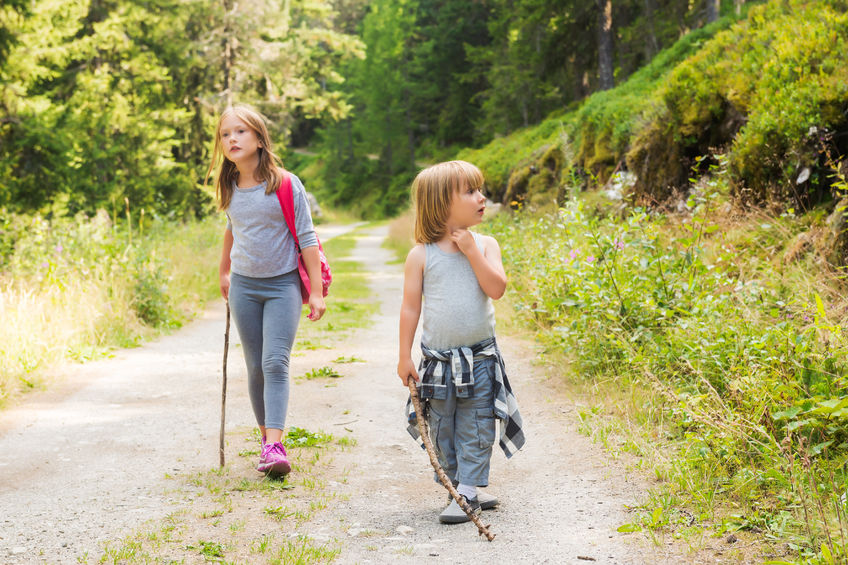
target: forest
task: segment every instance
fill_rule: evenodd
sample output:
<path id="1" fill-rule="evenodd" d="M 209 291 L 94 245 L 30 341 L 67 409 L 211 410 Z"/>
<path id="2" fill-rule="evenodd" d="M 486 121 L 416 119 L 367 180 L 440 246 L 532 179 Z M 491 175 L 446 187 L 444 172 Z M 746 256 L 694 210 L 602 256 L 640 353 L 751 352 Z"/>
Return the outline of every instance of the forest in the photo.
<path id="1" fill-rule="evenodd" d="M 213 127 L 220 112 L 231 103 L 250 103 L 268 118 L 277 152 L 327 209 L 381 221 L 408 213 L 410 180 L 427 163 L 462 157 L 484 170 L 487 196 L 506 210 L 483 227 L 500 240 L 512 286 L 508 300 L 521 327 L 543 344 L 549 360 L 567 364 L 596 404 L 580 415 L 582 427 L 609 448 L 648 460 L 659 481 L 626 531 L 749 535 L 766 546 L 788 547 L 793 560 L 831 564 L 847 559 L 848 425 L 844 266 L 848 263 L 845 211 L 848 207 L 848 3 L 844 0 L 442 0 L 271 0 L 246 5 L 233 0 L 0 0 L 0 315 L 0 342 L 22 344 L 0 352 L 0 402 L 39 385 L 38 370 L 59 358 L 90 359 L 117 345 L 131 345 L 163 328 L 177 327 L 215 293 L 213 274 L 221 225 L 208 179 Z M 63 301 L 69 304 L 64 325 L 32 311 Z M 84 315 L 99 303 L 110 304 L 109 314 Z"/>
<path id="2" fill-rule="evenodd" d="M 478 147 L 496 138 L 536 123 L 626 79 L 679 39 L 726 14 L 724 26 L 748 5 L 737 3 L 636 0 L 629 2 L 523 2 L 271 1 L 245 7 L 233 1 L 176 0 L 67 2 L 4 0 L 0 9 L 0 73 L 2 89 L 0 112 L 0 207 L 12 213 L 43 212 L 65 215 L 123 208 L 125 197 L 135 209 L 174 217 L 203 216 L 211 210 L 207 191 L 203 191 L 213 120 L 231 102 L 252 103 L 270 119 L 278 145 L 288 158 L 296 148 L 307 148 L 321 156 L 312 185 L 333 204 L 354 207 L 371 216 L 389 216 L 404 207 L 406 186 L 417 162 L 449 157 L 462 147 Z"/>

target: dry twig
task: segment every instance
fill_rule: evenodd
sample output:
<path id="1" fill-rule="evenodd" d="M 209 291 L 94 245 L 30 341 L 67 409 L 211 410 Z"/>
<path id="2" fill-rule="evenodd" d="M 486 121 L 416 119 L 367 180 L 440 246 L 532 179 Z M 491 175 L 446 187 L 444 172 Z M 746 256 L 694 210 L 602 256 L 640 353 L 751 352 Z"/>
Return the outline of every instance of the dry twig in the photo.
<path id="1" fill-rule="evenodd" d="M 413 404 L 417 417 L 417 426 L 431 463 L 440 481 L 460 507 L 477 527 L 479 535 L 484 535 L 489 542 L 495 538 L 495 534 L 490 532 L 487 525 L 483 525 L 478 515 L 474 514 L 471 508 L 465 500 L 456 490 L 439 463 L 429 436 L 427 423 L 423 413 L 415 382 L 411 377 L 407 382 Z"/>
<path id="2" fill-rule="evenodd" d="M 225 412 L 226 402 L 227 380 L 227 363 L 229 339 L 230 321 L 230 310 L 228 302 L 226 304 L 226 321 L 224 338 L 223 371 L 221 411 L 219 443 L 219 457 L 220 467 L 224 467 L 225 463 L 224 438 L 225 440 Z"/>

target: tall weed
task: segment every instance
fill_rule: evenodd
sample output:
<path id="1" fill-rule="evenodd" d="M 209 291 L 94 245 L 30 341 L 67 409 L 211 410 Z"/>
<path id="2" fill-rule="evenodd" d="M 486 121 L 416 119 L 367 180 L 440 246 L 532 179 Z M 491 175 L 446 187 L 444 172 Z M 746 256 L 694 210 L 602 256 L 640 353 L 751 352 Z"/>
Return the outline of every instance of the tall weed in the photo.
<path id="1" fill-rule="evenodd" d="M 114 346 L 131 346 L 158 330 L 177 327 L 192 316 L 203 302 L 215 296 L 217 258 L 220 251 L 220 227 L 217 220 L 182 224 L 154 217 L 129 229 L 126 224 L 118 226 L 103 211 L 92 217 L 82 215 L 50 219 L 40 216 L 4 215 L 0 225 L 0 344 L 0 403 L 22 390 L 39 386 L 48 367 L 63 359 L 85 360 L 101 355 Z"/>
<path id="2" fill-rule="evenodd" d="M 658 475 L 666 481 L 659 491 L 679 498 L 682 520 L 718 530 L 747 529 L 790 541 L 801 557 L 815 559 L 843 552 L 845 463 L 848 458 L 848 390 L 845 379 L 848 344 L 831 306 L 839 290 L 817 282 L 812 260 L 788 267 L 781 264 L 782 248 L 804 223 L 793 217 L 748 220 L 744 225 L 713 223 L 719 190 L 689 197 L 689 213 L 679 216 L 654 215 L 636 207 L 623 218 L 598 214 L 576 199 L 549 216 L 501 215 L 489 227 L 501 243 L 516 308 L 549 348 L 568 355 L 578 378 L 593 385 L 638 391 L 645 402 L 631 418 L 662 429 L 663 449 L 672 449 L 673 456 L 654 452 Z M 642 525 L 648 528 L 668 527 L 674 521 L 658 501 L 659 517 L 648 511 Z M 731 518 L 717 516 L 716 504 L 741 508 Z"/>

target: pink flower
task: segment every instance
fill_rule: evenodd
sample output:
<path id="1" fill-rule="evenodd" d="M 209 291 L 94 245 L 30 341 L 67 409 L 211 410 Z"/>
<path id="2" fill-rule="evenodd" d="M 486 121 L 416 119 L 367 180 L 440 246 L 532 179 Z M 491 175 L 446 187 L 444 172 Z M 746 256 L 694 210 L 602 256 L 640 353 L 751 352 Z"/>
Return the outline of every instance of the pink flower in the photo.
<path id="1" fill-rule="evenodd" d="M 569 258 L 572 260 L 573 260 L 579 255 L 579 251 L 575 249 L 572 249 L 569 254 Z"/>
<path id="2" fill-rule="evenodd" d="M 63 251 L 63 247 L 61 243 L 58 243 L 55 247 L 55 251 L 57 254 L 61 254 Z"/>
<path id="3" fill-rule="evenodd" d="M 595 261 L 595 257 L 593 255 L 589 255 L 588 257 L 587 255 L 586 262 L 588 263 L 592 263 Z"/>

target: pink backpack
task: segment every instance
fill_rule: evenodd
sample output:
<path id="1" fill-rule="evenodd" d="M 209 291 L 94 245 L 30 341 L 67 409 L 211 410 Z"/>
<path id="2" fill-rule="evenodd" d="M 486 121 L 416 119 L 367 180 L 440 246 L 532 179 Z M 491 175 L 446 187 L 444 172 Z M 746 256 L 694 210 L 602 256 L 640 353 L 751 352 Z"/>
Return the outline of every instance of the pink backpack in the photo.
<path id="1" fill-rule="evenodd" d="M 297 265 L 301 280 L 301 290 L 302 300 L 304 304 L 308 303 L 311 286 L 307 271 L 304 264 L 295 226 L 295 217 L 292 184 L 289 174 L 284 171 L 282 181 L 276 193 L 281 206 L 284 218 L 294 240 L 298 255 Z M 328 295 L 329 287 L 332 281 L 332 274 L 322 246 L 319 239 L 318 246 L 321 267 L 322 291 L 324 296 Z"/>

